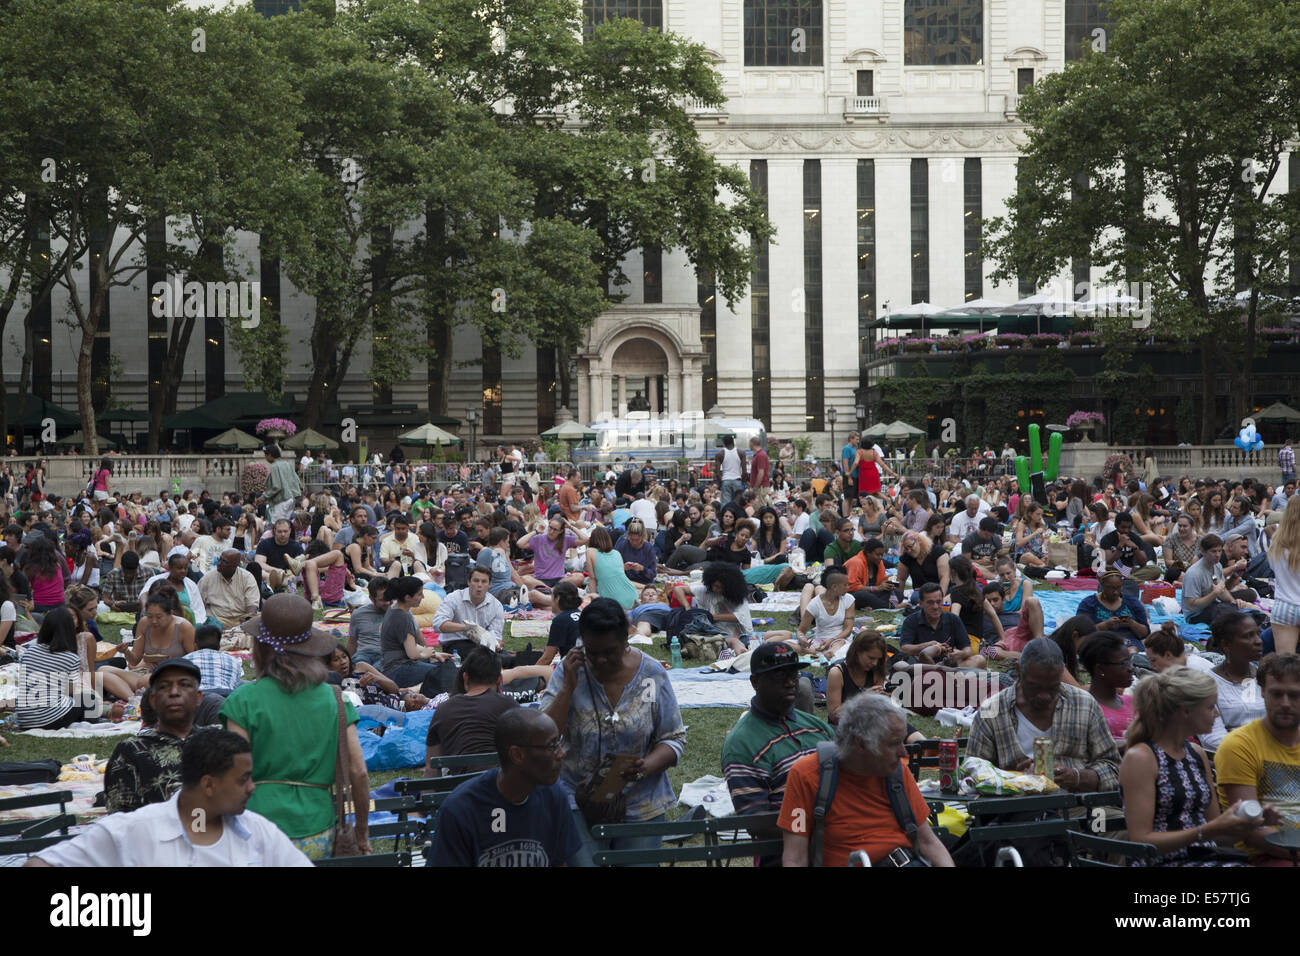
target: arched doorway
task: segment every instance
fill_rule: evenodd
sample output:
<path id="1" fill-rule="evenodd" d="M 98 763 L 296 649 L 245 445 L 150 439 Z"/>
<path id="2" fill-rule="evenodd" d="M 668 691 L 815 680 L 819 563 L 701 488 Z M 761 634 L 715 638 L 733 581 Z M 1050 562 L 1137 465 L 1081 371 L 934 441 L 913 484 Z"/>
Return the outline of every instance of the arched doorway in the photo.
<path id="1" fill-rule="evenodd" d="M 638 337 L 627 340 L 616 349 L 611 361 L 612 406 L 620 416 L 631 412 L 647 412 L 654 415 L 670 411 L 668 386 L 669 364 L 663 348 L 651 339 Z"/>

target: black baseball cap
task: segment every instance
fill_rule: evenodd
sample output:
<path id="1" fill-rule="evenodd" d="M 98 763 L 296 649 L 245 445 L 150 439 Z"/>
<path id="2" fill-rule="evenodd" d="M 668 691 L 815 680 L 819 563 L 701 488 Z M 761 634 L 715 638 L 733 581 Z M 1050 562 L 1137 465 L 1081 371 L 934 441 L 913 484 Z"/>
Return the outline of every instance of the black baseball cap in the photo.
<path id="1" fill-rule="evenodd" d="M 158 679 L 160 674 L 169 669 L 182 669 L 198 680 L 202 678 L 201 670 L 193 661 L 183 658 L 168 658 L 157 665 L 150 676 L 149 683 L 151 687 Z"/>
<path id="2" fill-rule="evenodd" d="M 801 662 L 797 653 L 790 645 L 782 642 L 762 643 L 750 656 L 750 675 L 759 675 L 772 671 L 787 668 L 803 669 L 811 665 Z"/>

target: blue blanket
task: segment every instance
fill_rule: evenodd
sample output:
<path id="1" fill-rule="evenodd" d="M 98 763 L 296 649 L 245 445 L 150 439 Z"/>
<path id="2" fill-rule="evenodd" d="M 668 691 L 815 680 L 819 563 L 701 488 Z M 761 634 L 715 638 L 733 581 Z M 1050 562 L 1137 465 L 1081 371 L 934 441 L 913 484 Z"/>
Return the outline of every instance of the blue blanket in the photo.
<path id="1" fill-rule="evenodd" d="M 1092 592 L 1062 591 L 1049 591 L 1035 589 L 1034 594 L 1043 608 L 1045 630 L 1049 632 L 1075 614 L 1080 602 Z M 1183 615 L 1165 615 L 1152 605 L 1145 605 L 1151 629 L 1157 629 L 1164 621 L 1171 621 L 1175 623 L 1184 639 L 1196 643 L 1203 644 L 1210 634 L 1210 626 L 1201 624 L 1189 624 Z M 1175 600 L 1181 600 L 1181 592 L 1175 595 Z"/>

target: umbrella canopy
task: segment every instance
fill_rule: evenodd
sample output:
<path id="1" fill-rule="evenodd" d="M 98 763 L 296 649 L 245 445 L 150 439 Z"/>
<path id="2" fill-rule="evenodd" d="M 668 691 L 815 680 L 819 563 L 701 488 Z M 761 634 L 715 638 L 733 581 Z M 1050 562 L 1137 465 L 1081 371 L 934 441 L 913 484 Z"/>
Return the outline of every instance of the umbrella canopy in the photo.
<path id="1" fill-rule="evenodd" d="M 543 438 L 577 442 L 593 440 L 597 437 L 596 433 L 587 427 L 575 421 L 568 421 L 544 431 L 539 436 Z"/>
<path id="2" fill-rule="evenodd" d="M 310 428 L 307 428 L 299 431 L 281 443 L 282 447 L 297 451 L 302 450 L 336 450 L 341 447 L 338 442 Z"/>
<path id="3" fill-rule="evenodd" d="M 1280 402 L 1276 402 L 1251 416 L 1258 422 L 1269 424 L 1275 423 L 1286 424 L 1293 424 L 1300 423 L 1300 411 Z"/>
<path id="4" fill-rule="evenodd" d="M 261 448 L 264 443 L 256 437 L 237 428 L 231 428 L 204 443 L 205 448 L 221 451 L 252 451 Z"/>
<path id="5" fill-rule="evenodd" d="M 400 444 L 419 446 L 425 446 L 461 444 L 461 439 L 431 423 L 427 423 L 399 436 L 398 440 Z"/>
<path id="6" fill-rule="evenodd" d="M 888 425 L 884 437 L 891 441 L 898 441 L 913 437 L 921 437 L 926 433 L 900 420 L 896 420 Z"/>
<path id="7" fill-rule="evenodd" d="M 86 444 L 87 439 L 82 431 L 79 430 L 67 436 L 59 439 L 54 443 L 58 445 L 75 446 L 80 446 Z M 110 437 L 102 434 L 97 434 L 97 440 L 100 448 L 114 448 L 118 447 L 118 443 Z"/>
<path id="8" fill-rule="evenodd" d="M 968 314 L 982 315 L 987 314 L 994 314 L 1006 311 L 1011 307 L 1010 303 L 1000 302 L 985 298 L 977 298 L 966 302 L 949 310 L 945 310 L 945 314 L 961 315 Z"/>
<path id="9" fill-rule="evenodd" d="M 6 397 L 10 426 L 41 429 L 45 418 L 53 418 L 58 427 L 80 427 L 81 421 L 78 414 L 34 394 L 27 395 L 23 421 L 17 422 L 18 396 L 14 393 L 7 393 Z"/>
<path id="10" fill-rule="evenodd" d="M 735 434 L 734 430 L 716 419 L 706 419 L 701 422 L 699 434 L 707 438 L 735 438 Z"/>

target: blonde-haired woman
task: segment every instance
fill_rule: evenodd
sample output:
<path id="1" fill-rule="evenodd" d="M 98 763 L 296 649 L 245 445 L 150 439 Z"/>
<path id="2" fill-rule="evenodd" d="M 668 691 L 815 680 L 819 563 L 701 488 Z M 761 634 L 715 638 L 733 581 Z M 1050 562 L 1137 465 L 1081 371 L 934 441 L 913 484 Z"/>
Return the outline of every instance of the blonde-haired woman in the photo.
<path id="1" fill-rule="evenodd" d="M 1199 745 L 1188 741 L 1189 736 L 1208 733 L 1217 718 L 1217 684 L 1208 674 L 1185 667 L 1174 667 L 1140 681 L 1134 693 L 1136 715 L 1126 731 L 1128 747 L 1119 772 L 1129 839 L 1156 846 L 1159 856 L 1138 866 L 1196 866 L 1229 865 L 1215 858 L 1215 844 L 1221 840 L 1238 840 L 1263 825 L 1276 825 L 1279 819 L 1275 810 L 1268 808 L 1263 819 L 1242 818 L 1235 813 L 1237 805 L 1220 810 L 1209 760 Z"/>
<path id="2" fill-rule="evenodd" d="M 1300 498 L 1294 496 L 1288 503 L 1268 550 L 1268 558 L 1275 575 L 1274 606 L 1270 614 L 1276 651 L 1280 653 L 1295 653 L 1300 635 L 1300 507 L 1295 506 Z"/>

